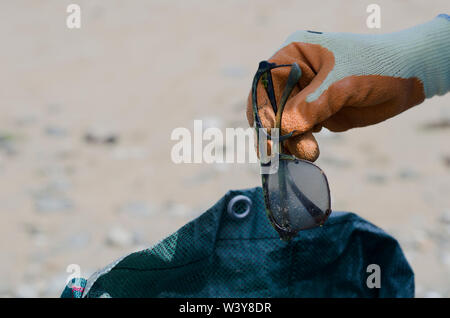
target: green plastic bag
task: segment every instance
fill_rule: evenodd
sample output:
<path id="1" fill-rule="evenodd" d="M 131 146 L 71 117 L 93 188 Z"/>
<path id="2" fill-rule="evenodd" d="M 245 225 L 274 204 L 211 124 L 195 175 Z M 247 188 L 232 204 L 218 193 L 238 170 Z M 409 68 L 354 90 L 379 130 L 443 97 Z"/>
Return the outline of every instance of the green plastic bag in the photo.
<path id="1" fill-rule="evenodd" d="M 131 254 L 111 264 L 96 273 L 89 280 L 77 279 L 63 291 L 62 297 L 414 297 L 414 274 L 396 240 L 377 227 L 352 213 L 333 212 L 323 227 L 303 231 L 290 242 L 281 241 L 266 217 L 261 188 L 255 188 L 246 190 L 229 192 L 206 212 L 151 248 Z M 370 264 L 374 264 L 380 269 L 378 287 L 369 282 L 373 277 Z"/>

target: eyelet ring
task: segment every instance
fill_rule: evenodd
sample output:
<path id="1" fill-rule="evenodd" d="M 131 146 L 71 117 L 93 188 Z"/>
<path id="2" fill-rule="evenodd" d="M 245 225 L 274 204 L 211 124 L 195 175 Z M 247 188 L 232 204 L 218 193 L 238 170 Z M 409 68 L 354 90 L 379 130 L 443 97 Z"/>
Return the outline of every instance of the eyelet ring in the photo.
<path id="1" fill-rule="evenodd" d="M 251 209 L 252 205 L 252 201 L 246 196 L 242 195 L 238 195 L 234 197 L 229 201 L 227 208 L 228 215 L 233 218 L 239 220 L 244 219 L 249 213 Z"/>

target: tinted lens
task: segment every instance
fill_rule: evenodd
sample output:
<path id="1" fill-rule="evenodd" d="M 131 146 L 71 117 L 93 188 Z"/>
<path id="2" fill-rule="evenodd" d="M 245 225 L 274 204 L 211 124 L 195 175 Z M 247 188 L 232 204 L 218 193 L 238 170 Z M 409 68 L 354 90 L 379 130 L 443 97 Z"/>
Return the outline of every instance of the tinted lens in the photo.
<path id="1" fill-rule="evenodd" d="M 265 186 L 266 204 L 274 219 L 277 224 L 295 233 L 301 230 L 311 228 L 323 224 L 326 220 L 330 212 L 330 199 L 328 182 L 323 172 L 316 166 L 308 161 L 300 160 L 280 160 L 277 172 L 273 174 L 263 175 L 266 179 Z"/>

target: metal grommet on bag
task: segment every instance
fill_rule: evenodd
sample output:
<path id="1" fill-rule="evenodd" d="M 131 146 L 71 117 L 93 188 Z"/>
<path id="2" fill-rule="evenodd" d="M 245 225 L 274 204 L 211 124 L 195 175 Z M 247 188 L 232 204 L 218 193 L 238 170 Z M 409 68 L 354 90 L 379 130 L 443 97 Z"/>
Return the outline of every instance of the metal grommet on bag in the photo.
<path id="1" fill-rule="evenodd" d="M 227 211 L 229 215 L 230 216 L 235 219 L 242 219 L 246 217 L 249 213 L 251 209 L 252 203 L 251 199 L 246 196 L 242 195 L 238 195 L 234 197 L 228 202 Z"/>

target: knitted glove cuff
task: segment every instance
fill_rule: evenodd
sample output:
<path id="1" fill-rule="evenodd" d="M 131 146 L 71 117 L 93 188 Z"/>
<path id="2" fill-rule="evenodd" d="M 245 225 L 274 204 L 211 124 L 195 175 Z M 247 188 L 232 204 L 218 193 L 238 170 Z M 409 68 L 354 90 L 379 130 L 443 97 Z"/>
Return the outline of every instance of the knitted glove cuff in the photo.
<path id="1" fill-rule="evenodd" d="M 429 22 L 401 31 L 385 34 L 319 33 L 321 32 L 301 31 L 293 33 L 284 43 L 283 47 L 293 42 L 303 42 L 321 45 L 333 53 L 335 60 L 335 65 L 326 78 L 316 90 L 307 97 L 308 102 L 315 101 L 332 84 L 348 76 L 375 75 L 408 78 L 416 77 L 423 83 L 425 96 L 430 97 L 444 94 L 450 90 L 450 16 L 442 14 Z"/>

